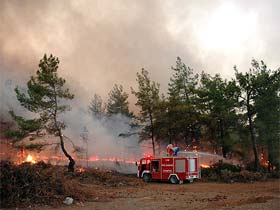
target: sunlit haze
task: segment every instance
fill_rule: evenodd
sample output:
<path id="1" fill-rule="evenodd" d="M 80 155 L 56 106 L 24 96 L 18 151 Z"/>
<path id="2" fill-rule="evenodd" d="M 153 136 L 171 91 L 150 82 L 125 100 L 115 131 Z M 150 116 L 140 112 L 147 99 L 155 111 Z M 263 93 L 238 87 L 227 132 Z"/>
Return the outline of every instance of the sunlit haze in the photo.
<path id="1" fill-rule="evenodd" d="M 244 51 L 244 47 L 246 47 L 246 42 L 250 42 L 254 41 L 256 45 L 258 43 L 257 24 L 257 15 L 252 11 L 243 11 L 239 8 L 233 3 L 225 2 L 216 8 L 209 16 L 205 22 L 205 24 L 201 25 L 201 29 L 197 31 L 197 33 L 199 44 L 202 49 L 203 50 L 211 52 L 212 51 L 219 51 L 227 53 L 234 51 Z"/>

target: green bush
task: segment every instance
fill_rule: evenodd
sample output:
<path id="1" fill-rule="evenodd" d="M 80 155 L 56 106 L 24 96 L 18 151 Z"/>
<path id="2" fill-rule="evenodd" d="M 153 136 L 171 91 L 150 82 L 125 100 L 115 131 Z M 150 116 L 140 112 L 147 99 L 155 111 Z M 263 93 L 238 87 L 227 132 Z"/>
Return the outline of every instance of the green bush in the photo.
<path id="1" fill-rule="evenodd" d="M 247 164 L 245 168 L 246 170 L 251 171 L 256 171 L 255 168 L 254 164 L 256 163 L 253 162 L 251 162 Z M 263 172 L 267 172 L 268 170 L 266 166 L 260 165 L 260 171 Z"/>
<path id="2" fill-rule="evenodd" d="M 220 174 L 222 170 L 227 170 L 233 172 L 239 172 L 241 171 L 241 167 L 237 165 L 235 165 L 228 163 L 224 163 L 221 159 L 220 161 L 214 164 L 209 168 L 213 168 L 216 172 L 216 173 Z"/>
<path id="3" fill-rule="evenodd" d="M 240 172 L 242 167 L 234 165 L 229 163 L 225 163 L 222 161 L 220 161 L 210 166 L 210 168 L 201 168 L 201 173 L 202 177 L 208 177 L 221 176 L 223 170 L 225 174 L 225 169 L 226 171 L 235 172 Z"/>
<path id="4" fill-rule="evenodd" d="M 207 181 L 218 181 L 231 183 L 234 182 L 245 182 L 258 181 L 265 180 L 268 178 L 276 177 L 280 175 L 279 173 L 277 174 L 274 173 L 273 175 L 261 172 L 256 172 L 245 170 L 241 170 L 241 167 L 226 163 L 223 163 L 222 161 L 213 165 L 209 168 L 202 168 L 201 171 L 202 180 Z"/>

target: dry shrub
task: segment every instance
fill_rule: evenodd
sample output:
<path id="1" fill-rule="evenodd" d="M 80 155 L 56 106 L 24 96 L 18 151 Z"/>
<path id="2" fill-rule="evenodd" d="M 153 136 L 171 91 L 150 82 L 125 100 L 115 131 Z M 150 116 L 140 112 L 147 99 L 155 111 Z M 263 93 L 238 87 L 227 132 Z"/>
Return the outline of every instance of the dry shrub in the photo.
<path id="1" fill-rule="evenodd" d="M 93 169 L 93 167 L 82 172 L 77 171 L 73 173 L 68 172 L 67 167 L 61 166 L 56 166 L 40 162 L 35 164 L 25 163 L 18 165 L 16 165 L 8 161 L 0 161 L 0 207 L 25 207 L 30 204 L 34 205 L 49 204 L 54 205 L 61 204 L 65 197 L 71 197 L 76 201 L 84 201 L 91 200 L 98 196 L 93 185 L 101 185 L 109 187 L 134 186 L 142 185 L 145 184 L 134 176 L 117 173 L 116 171 Z"/>
<path id="2" fill-rule="evenodd" d="M 19 166 L 7 161 L 0 161 L 0 207 L 26 206 L 31 203 L 34 204 L 54 204 L 62 201 L 66 196 L 70 196 L 76 200 L 84 201 L 90 195 L 87 189 L 81 187 L 80 183 L 76 180 L 67 172 L 67 168 L 60 166 L 54 166 L 41 162 L 32 165 L 29 163 L 24 163 Z"/>
<path id="3" fill-rule="evenodd" d="M 132 176 L 130 175 L 121 174 L 115 171 L 109 170 L 103 170 L 91 168 L 88 168 L 90 169 L 87 169 L 82 173 L 75 174 L 79 179 L 81 183 L 85 183 L 85 184 L 89 183 L 92 184 L 103 185 L 112 187 L 129 186 L 137 186 L 142 185 L 144 184 L 142 180 L 138 179 L 135 178 L 135 175 Z"/>

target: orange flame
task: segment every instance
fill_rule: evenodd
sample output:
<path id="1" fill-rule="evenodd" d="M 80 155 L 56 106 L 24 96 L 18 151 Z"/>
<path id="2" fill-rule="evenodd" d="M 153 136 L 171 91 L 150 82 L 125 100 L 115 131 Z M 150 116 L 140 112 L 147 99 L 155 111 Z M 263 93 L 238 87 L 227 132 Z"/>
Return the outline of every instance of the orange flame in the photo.
<path id="1" fill-rule="evenodd" d="M 85 172 L 85 168 L 81 167 L 79 167 L 78 169 L 77 167 L 77 172 L 81 173 Z"/>
<path id="2" fill-rule="evenodd" d="M 205 168 L 210 168 L 210 166 L 206 164 L 201 164 L 200 167 Z"/>
<path id="3" fill-rule="evenodd" d="M 23 162 L 35 163 L 36 163 L 36 162 L 33 157 L 29 154 L 28 155 L 25 161 Z"/>

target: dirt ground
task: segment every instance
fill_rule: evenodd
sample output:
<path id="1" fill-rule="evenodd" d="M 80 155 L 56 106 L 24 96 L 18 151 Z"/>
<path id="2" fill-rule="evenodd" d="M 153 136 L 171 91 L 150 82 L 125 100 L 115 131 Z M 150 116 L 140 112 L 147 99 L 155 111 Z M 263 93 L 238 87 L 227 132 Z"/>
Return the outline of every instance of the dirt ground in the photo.
<path id="1" fill-rule="evenodd" d="M 68 210 L 72 209 L 79 210 L 103 209 L 105 210 L 122 209 L 126 210 L 143 209 L 154 209 L 158 210 L 165 209 L 171 210 L 176 209 L 250 209 L 254 210 L 263 209 L 280 209 L 280 180 L 273 180 L 273 181 L 246 183 L 234 183 L 230 184 L 222 183 L 213 183 L 197 182 L 179 185 L 174 185 L 166 183 L 151 183 L 145 184 L 135 187 L 131 186 L 115 187 L 108 187 L 97 185 L 92 186 L 95 190 L 98 196 L 94 197 L 91 202 L 81 203 L 77 202 L 69 206 L 63 205 L 65 206 L 56 207 L 61 210 Z M 53 209 L 53 207 L 46 206 L 39 208 L 46 210 Z"/>

